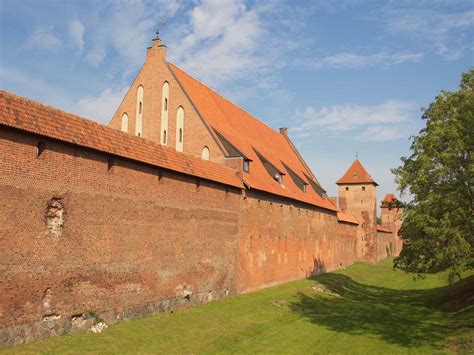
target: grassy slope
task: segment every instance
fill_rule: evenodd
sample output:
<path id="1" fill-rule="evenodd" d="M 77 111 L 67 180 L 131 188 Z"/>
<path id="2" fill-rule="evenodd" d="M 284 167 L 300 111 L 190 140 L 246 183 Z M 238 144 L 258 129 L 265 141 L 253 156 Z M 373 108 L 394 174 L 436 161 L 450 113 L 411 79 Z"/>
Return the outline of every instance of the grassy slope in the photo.
<path id="1" fill-rule="evenodd" d="M 72 352 L 129 353 L 174 352 L 197 353 L 203 352 L 292 353 L 428 353 L 448 351 L 468 352 L 472 346 L 474 310 L 472 304 L 474 276 L 469 277 L 453 287 L 447 287 L 447 280 L 444 274 L 431 275 L 423 279 L 415 280 L 399 271 L 392 271 L 390 259 L 375 265 L 358 263 L 347 269 L 318 276 L 311 280 L 302 280 L 251 294 L 238 296 L 197 307 L 116 324 L 100 334 L 85 333 L 56 337 L 14 348 L 2 349 L 7 352 Z M 471 305 L 466 308 L 466 296 Z"/>

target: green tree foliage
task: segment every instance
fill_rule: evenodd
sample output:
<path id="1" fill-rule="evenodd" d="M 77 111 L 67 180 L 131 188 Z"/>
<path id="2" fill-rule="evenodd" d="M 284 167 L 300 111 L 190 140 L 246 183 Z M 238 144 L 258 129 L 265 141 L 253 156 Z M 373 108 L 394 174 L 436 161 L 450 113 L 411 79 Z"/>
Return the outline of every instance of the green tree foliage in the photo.
<path id="1" fill-rule="evenodd" d="M 454 92 L 442 92 L 424 112 L 423 118 L 426 119 L 426 127 L 421 130 L 417 136 L 412 137 L 411 157 L 402 157 L 402 166 L 393 170 L 401 192 L 412 196 L 412 200 L 404 206 L 404 219 L 400 234 L 404 240 L 404 247 L 399 257 L 395 259 L 395 267 L 411 272 L 428 273 L 450 270 L 451 281 L 464 270 L 474 268 L 474 224 L 473 207 L 474 185 L 474 66 L 467 73 L 463 74 L 459 90 Z"/>

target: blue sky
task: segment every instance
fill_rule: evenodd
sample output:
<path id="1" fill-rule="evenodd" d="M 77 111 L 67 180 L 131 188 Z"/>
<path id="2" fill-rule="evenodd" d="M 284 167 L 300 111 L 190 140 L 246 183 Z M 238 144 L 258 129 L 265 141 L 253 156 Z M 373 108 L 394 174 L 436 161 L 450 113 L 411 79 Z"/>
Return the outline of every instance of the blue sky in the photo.
<path id="1" fill-rule="evenodd" d="M 389 169 L 400 165 L 400 157 L 409 153 L 409 137 L 422 129 L 421 108 L 429 104 L 441 90 L 457 89 L 461 74 L 474 64 L 474 1 L 330 1 L 248 1 L 234 0 L 188 1 L 177 0 L 81 1 L 0 0 L 0 84 L 1 88 L 107 124 L 142 63 L 158 22 L 166 22 L 161 31 L 161 37 L 167 45 L 169 59 L 274 128 L 289 127 L 289 134 L 323 185 L 332 196 L 336 190 L 334 181 L 342 175 L 358 152 L 360 160 L 379 184 L 379 199 L 387 192 L 397 190 Z"/>

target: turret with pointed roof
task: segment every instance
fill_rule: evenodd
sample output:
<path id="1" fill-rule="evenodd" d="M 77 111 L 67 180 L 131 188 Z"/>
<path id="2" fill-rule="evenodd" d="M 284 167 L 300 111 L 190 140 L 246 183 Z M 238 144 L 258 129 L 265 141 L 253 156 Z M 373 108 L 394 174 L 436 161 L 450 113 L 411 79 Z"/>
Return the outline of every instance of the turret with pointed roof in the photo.
<path id="1" fill-rule="evenodd" d="M 340 179 L 335 182 L 339 185 L 346 184 L 374 184 L 375 186 L 379 186 L 368 173 L 359 160 L 355 159 L 354 161 L 345 173 Z"/>
<path id="2" fill-rule="evenodd" d="M 351 214 L 357 218 L 362 235 L 362 241 L 358 247 L 359 258 L 367 260 L 376 260 L 377 242 L 377 238 L 376 189 L 378 185 L 366 170 L 358 159 L 356 158 L 345 173 L 336 183 L 338 186 L 338 192 L 339 208 L 345 213 Z"/>

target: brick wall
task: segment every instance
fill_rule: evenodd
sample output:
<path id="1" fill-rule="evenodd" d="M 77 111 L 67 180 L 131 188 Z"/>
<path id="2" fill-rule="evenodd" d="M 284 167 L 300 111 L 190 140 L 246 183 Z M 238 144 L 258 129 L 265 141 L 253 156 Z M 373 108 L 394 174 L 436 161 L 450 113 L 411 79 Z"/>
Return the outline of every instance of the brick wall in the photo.
<path id="1" fill-rule="evenodd" d="M 162 86 L 165 81 L 169 82 L 170 90 L 169 96 L 168 140 L 168 147 L 176 148 L 176 116 L 178 108 L 182 106 L 185 112 L 184 125 L 183 153 L 200 158 L 203 146 L 209 146 L 211 161 L 222 163 L 224 159 L 223 152 L 212 136 L 187 97 L 165 63 L 166 55 L 166 47 L 160 45 L 159 41 L 154 41 L 152 47 L 148 49 L 146 62 L 140 70 L 109 124 L 110 127 L 120 130 L 122 115 L 127 112 L 129 118 L 128 125 L 128 133 L 134 135 L 135 131 L 136 108 L 137 102 L 136 97 L 137 89 L 141 84 L 144 88 L 143 117 L 142 121 L 143 137 L 160 143 L 162 99 Z"/>
<path id="2" fill-rule="evenodd" d="M 181 175 L 117 158 L 110 162 L 110 156 L 7 129 L 0 128 L 0 248 L 1 252 L 0 277 L 0 344 L 9 344 L 73 330 L 87 324 L 86 311 L 92 311 L 108 322 L 163 310 L 204 302 L 235 292 L 235 274 L 240 194 L 239 190 Z M 35 157 L 38 140 L 45 142 L 46 148 L 39 158 Z"/>
<path id="3" fill-rule="evenodd" d="M 283 199 L 280 199 L 268 194 L 251 190 L 242 201 L 239 233 L 237 287 L 238 292 L 246 292 L 306 277 L 352 264 L 356 258 L 356 236 L 357 228 L 351 224 L 338 223 L 335 213 L 310 207 Z"/>
<path id="4" fill-rule="evenodd" d="M 13 344 L 51 335 L 88 328 L 100 318 L 110 322 L 202 303 L 231 294 L 250 291 L 349 265 L 357 258 L 359 228 L 351 224 L 338 223 L 335 213 L 253 190 L 247 191 L 244 199 L 240 190 L 71 145 L 2 127 L 0 133 L 0 274 L 0 338 L 0 344 Z M 37 148 L 40 140 L 46 149 L 37 158 Z"/>

